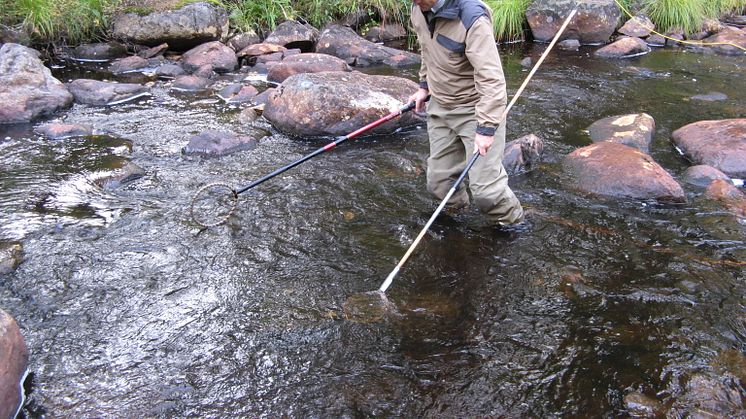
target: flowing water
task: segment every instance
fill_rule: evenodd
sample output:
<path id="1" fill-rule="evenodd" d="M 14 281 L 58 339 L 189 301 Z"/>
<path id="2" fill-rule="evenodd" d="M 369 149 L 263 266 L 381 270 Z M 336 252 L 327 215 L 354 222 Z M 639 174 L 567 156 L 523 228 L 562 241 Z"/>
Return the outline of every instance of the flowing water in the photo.
<path id="1" fill-rule="evenodd" d="M 425 190 L 427 138 L 422 126 L 384 137 L 355 139 L 242 195 L 235 215 L 227 224 L 202 232 L 187 217 L 192 194 L 204 184 L 223 180 L 240 187 L 326 143 L 293 139 L 272 131 L 255 149 L 213 159 L 181 155 L 189 136 L 207 129 L 247 130 L 236 121 L 239 111 L 211 94 L 178 94 L 156 80 L 150 98 L 106 108 L 77 105 L 57 117 L 60 121 L 92 124 L 101 135 L 85 139 L 47 140 L 32 133 L 37 124 L 0 127 L 0 239 L 21 241 L 26 259 L 14 273 L 0 277 L 1 306 L 18 320 L 31 352 L 25 417 L 615 417 L 633 414 L 630 393 L 648 397 L 647 410 L 691 412 L 731 395 L 713 409 L 743 416 L 746 327 L 744 222 L 687 185 L 688 203 L 679 206 L 580 195 L 561 171 L 562 156 L 591 142 L 583 130 L 595 120 L 612 115 L 648 112 L 658 123 L 650 154 L 680 181 L 688 164 L 668 141 L 673 130 L 696 120 L 745 117 L 746 87 L 743 57 L 710 56 L 669 49 L 628 60 L 598 60 L 585 48 L 577 52 L 553 51 L 507 119 L 509 140 L 533 132 L 546 140 L 544 161 L 536 170 L 511 178 L 512 187 L 530 214 L 530 229 L 518 232 L 496 232 L 473 210 L 441 215 L 387 293 L 396 314 L 362 322 L 345 318 L 343 306 L 349 297 L 377 289 L 438 205 Z M 536 59 L 546 46 L 537 45 L 502 53 L 511 95 L 528 73 L 518 62 L 529 53 Z M 146 170 L 145 177 L 117 188 L 100 188 L 95 179 L 129 160 Z M 59 79 L 111 77 L 69 64 L 54 71 Z M 690 98 L 713 91 L 727 94 L 727 100 L 710 102 Z M 415 79 L 416 68 L 392 72 Z"/>

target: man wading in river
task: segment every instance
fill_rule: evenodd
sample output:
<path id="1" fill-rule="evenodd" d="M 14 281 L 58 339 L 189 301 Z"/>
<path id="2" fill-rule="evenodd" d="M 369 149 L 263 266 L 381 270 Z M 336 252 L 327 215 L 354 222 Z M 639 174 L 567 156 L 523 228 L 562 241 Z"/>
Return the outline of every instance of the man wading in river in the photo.
<path id="1" fill-rule="evenodd" d="M 411 18 L 421 48 L 420 88 L 409 98 L 409 102 L 415 102 L 417 111 L 422 111 L 427 95 L 432 96 L 427 105 L 427 122 L 430 145 L 427 174 L 427 186 L 429 191 L 442 200 L 466 166 L 467 157 L 478 149 L 481 155 L 469 172 L 468 187 L 475 203 L 491 222 L 503 226 L 513 225 L 523 221 L 523 210 L 519 201 L 508 185 L 508 176 L 502 164 L 505 142 L 505 124 L 499 122 L 507 103 L 506 85 L 496 44 L 493 36 L 491 9 L 479 0 L 414 0 Z M 466 188 L 460 188 L 447 203 L 458 208 L 466 206 L 470 202 Z"/>

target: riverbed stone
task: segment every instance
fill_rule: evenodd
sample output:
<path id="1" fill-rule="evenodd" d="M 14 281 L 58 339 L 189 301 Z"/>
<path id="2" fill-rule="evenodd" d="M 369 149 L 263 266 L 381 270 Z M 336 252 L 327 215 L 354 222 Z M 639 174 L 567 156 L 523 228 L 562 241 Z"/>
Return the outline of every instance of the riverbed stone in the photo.
<path id="1" fill-rule="evenodd" d="M 95 183 L 105 189 L 115 189 L 143 177 L 147 173 L 144 169 L 134 163 L 127 161 L 122 167 L 115 169 L 96 179 Z"/>
<path id="2" fill-rule="evenodd" d="M 301 54 L 293 55 L 286 57 L 279 63 L 271 68 L 267 75 L 267 80 L 271 82 L 280 83 L 293 74 L 304 73 L 314 73 L 328 71 L 351 71 L 351 69 L 345 61 L 339 58 L 327 54 L 313 53 L 303 53 Z"/>
<path id="3" fill-rule="evenodd" d="M 642 151 L 648 154 L 649 149 L 655 129 L 655 121 L 651 115 L 644 113 L 632 114 L 613 116 L 596 121 L 589 126 L 588 131 L 592 141 L 596 142 L 605 141 L 611 141 L 630 146 Z"/>
<path id="4" fill-rule="evenodd" d="M 234 50 L 219 41 L 215 41 L 202 44 L 188 51 L 182 56 L 181 65 L 188 72 L 194 72 L 199 68 L 206 65 L 211 65 L 213 70 L 219 73 L 229 72 L 235 70 L 238 65 L 238 61 Z"/>
<path id="5" fill-rule="evenodd" d="M 169 46 L 166 42 L 154 47 L 144 49 L 137 52 L 137 56 L 146 59 L 150 59 L 164 54 L 168 50 Z"/>
<path id="6" fill-rule="evenodd" d="M 236 55 L 239 58 L 252 58 L 266 54 L 269 54 L 279 52 L 283 52 L 288 49 L 283 46 L 274 44 L 266 43 L 259 43 L 257 44 L 253 44 L 246 47 L 239 51 Z"/>
<path id="7" fill-rule="evenodd" d="M 107 61 L 125 57 L 127 54 L 126 46 L 118 42 L 110 41 L 111 42 L 99 43 L 90 43 L 78 45 L 68 53 L 72 58 L 80 60 Z"/>
<path id="8" fill-rule="evenodd" d="M 690 97 L 691 100 L 695 100 L 711 102 L 727 100 L 728 96 L 726 94 L 719 92 L 710 92 L 708 93 L 700 94 Z"/>
<path id="9" fill-rule="evenodd" d="M 227 45 L 235 51 L 238 52 L 242 50 L 251 45 L 263 42 L 261 38 L 255 31 L 251 30 L 250 31 L 242 32 L 235 35 L 230 38 L 226 43 Z"/>
<path id="10" fill-rule="evenodd" d="M 730 177 L 714 167 L 706 165 L 696 165 L 688 168 L 684 173 L 684 179 L 686 183 L 696 186 L 702 187 L 706 187 L 711 184 L 715 180 L 720 179 L 730 181 Z"/>
<path id="11" fill-rule="evenodd" d="M 165 63 L 158 67 L 155 73 L 158 77 L 165 78 L 175 78 L 182 75 L 184 75 L 187 73 L 185 71 L 180 65 L 172 63 Z"/>
<path id="12" fill-rule="evenodd" d="M 698 373 L 689 378 L 683 393 L 675 401 L 665 416 L 670 417 L 726 418 L 746 417 L 746 412 L 744 408 L 743 395 L 739 390 L 740 386 L 737 382 L 737 378 L 730 376 L 715 377 L 704 373 Z"/>
<path id="13" fill-rule="evenodd" d="M 705 164 L 716 168 L 732 178 L 746 179 L 746 118 L 734 119 L 698 121 L 675 130 L 672 135 L 672 139 L 675 144 L 684 154 L 688 158 L 696 164 Z"/>
<path id="14" fill-rule="evenodd" d="M 131 100 L 148 94 L 148 88 L 139 84 L 107 82 L 89 79 L 79 79 L 67 84 L 77 103 L 102 106 Z"/>
<path id="15" fill-rule="evenodd" d="M 526 16 L 534 38 L 537 42 L 549 42 L 558 32 L 564 21 L 574 8 L 578 6 L 578 13 L 572 20 L 560 39 L 578 39 L 583 45 L 608 43 L 617 26 L 621 13 L 614 0 L 601 0 L 578 2 L 574 0 L 534 0 L 527 9 Z"/>
<path id="16" fill-rule="evenodd" d="M 23 400 L 23 394 L 22 381 L 25 376 L 28 367 L 29 353 L 17 322 L 4 310 L 0 309 L 0 418 L 14 418 L 20 407 Z"/>
<path id="17" fill-rule="evenodd" d="M 664 47 L 666 44 L 666 39 L 662 36 L 657 34 L 653 34 L 645 38 L 645 43 L 652 47 Z"/>
<path id="18" fill-rule="evenodd" d="M 702 40 L 703 45 L 686 45 L 690 48 L 704 52 L 714 52 L 718 54 L 725 55 L 743 56 L 745 51 L 741 48 L 746 48 L 746 32 L 730 26 L 726 26 L 719 32 Z M 741 46 L 740 48 L 733 45 Z"/>
<path id="19" fill-rule="evenodd" d="M 359 72 L 325 72 L 319 73 L 296 74 L 286 79 L 270 96 L 263 115 L 278 129 L 291 135 L 306 137 L 313 137 L 345 135 L 386 115 L 402 106 L 417 87 L 416 83 L 405 78 L 390 76 L 367 75 Z M 421 122 L 421 118 L 410 111 L 381 125 L 365 134 L 389 134 L 398 128 Z"/>
<path id="20" fill-rule="evenodd" d="M 176 77 L 171 88 L 184 91 L 194 92 L 207 89 L 212 83 L 211 79 L 204 77 L 200 77 L 192 75 L 184 75 Z"/>
<path id="21" fill-rule="evenodd" d="M 740 217 L 746 217 L 746 195 L 729 181 L 720 179 L 713 180 L 705 191 L 705 196 L 710 199 L 722 203 L 728 211 Z"/>
<path id="22" fill-rule="evenodd" d="M 230 132 L 214 130 L 208 130 L 191 137 L 187 145 L 183 147 L 182 152 L 187 155 L 198 155 L 208 157 L 219 157 L 239 151 L 252 149 L 256 147 L 257 139 L 251 136 L 240 135 Z"/>
<path id="23" fill-rule="evenodd" d="M 228 30 L 228 15 L 225 9 L 206 2 L 188 4 L 180 9 L 152 13 L 144 16 L 140 16 L 134 13 L 127 13 L 113 17 L 112 33 L 115 38 L 129 42 L 151 46 L 167 43 L 176 50 L 183 51 L 206 42 L 219 40 Z"/>
<path id="24" fill-rule="evenodd" d="M 69 107 L 73 101 L 73 97 L 64 84 L 52 76 L 51 72 L 42 62 L 39 58 L 39 52 L 19 44 L 7 43 L 0 46 L 0 124 L 22 123 L 31 121 L 39 117 L 51 114 L 61 109 Z"/>
<path id="25" fill-rule="evenodd" d="M 655 418 L 660 417 L 663 411 L 661 403 L 655 399 L 641 393 L 633 392 L 624 396 L 624 403 L 625 407 L 631 418 Z"/>
<path id="26" fill-rule="evenodd" d="M 685 202 L 685 197 L 683 189 L 673 177 L 648 155 L 634 148 L 618 143 L 607 141 L 603 141 L 576 150 L 566 156 L 563 162 L 563 168 L 573 179 L 573 185 L 581 191 L 598 195 L 623 198 L 646 199 L 654 199 L 667 202 Z"/>
<path id="27" fill-rule="evenodd" d="M 366 33 L 364 37 L 367 40 L 375 43 L 380 42 L 384 42 L 393 40 L 402 39 L 407 37 L 407 31 L 399 22 L 386 22 L 384 25 L 371 27 Z"/>
<path id="28" fill-rule="evenodd" d="M 420 64 L 420 55 L 376 44 L 363 38 L 350 28 L 339 25 L 331 25 L 322 31 L 316 46 L 316 52 L 333 55 L 344 60 L 351 66 L 364 67 L 375 65 L 388 65 L 394 67 L 399 67 Z"/>
<path id="29" fill-rule="evenodd" d="M 528 171 L 535 167 L 539 162 L 543 153 L 544 143 L 542 139 L 534 134 L 529 134 L 518 139 L 511 141 L 506 144 L 502 162 L 503 166 L 510 176 L 512 175 Z"/>
<path id="30" fill-rule="evenodd" d="M 617 32 L 630 37 L 644 38 L 650 35 L 655 28 L 654 24 L 646 15 L 636 15 L 628 20 Z"/>
<path id="31" fill-rule="evenodd" d="M 259 93 L 255 86 L 249 85 L 243 85 L 239 83 L 235 83 L 225 87 L 218 92 L 218 96 L 228 103 L 234 104 L 251 102 Z"/>
<path id="32" fill-rule="evenodd" d="M 12 241 L 10 242 L 0 241 L 0 275 L 6 274 L 14 271 L 20 264 L 23 260 L 23 247 L 21 243 Z"/>
<path id="33" fill-rule="evenodd" d="M 614 42 L 599 49 L 594 52 L 595 56 L 603 58 L 626 58 L 633 57 L 648 53 L 652 50 L 646 42 L 639 38 L 633 37 L 623 37 Z"/>
<path id="34" fill-rule="evenodd" d="M 286 21 L 279 24 L 267 37 L 264 41 L 266 43 L 280 45 L 289 49 L 294 48 L 298 48 L 304 52 L 312 52 L 319 37 L 319 30 L 310 25 L 301 23 L 296 21 Z"/>
<path id="35" fill-rule="evenodd" d="M 136 55 L 128 57 L 115 60 L 109 67 L 109 71 L 110 71 L 114 74 L 120 74 L 134 71 L 145 68 L 149 66 L 148 60 L 142 57 Z"/>
<path id="36" fill-rule="evenodd" d="M 93 127 L 88 124 L 77 124 L 52 122 L 50 123 L 46 123 L 39 126 L 35 129 L 36 132 L 50 139 L 61 139 L 73 137 L 93 135 Z"/>

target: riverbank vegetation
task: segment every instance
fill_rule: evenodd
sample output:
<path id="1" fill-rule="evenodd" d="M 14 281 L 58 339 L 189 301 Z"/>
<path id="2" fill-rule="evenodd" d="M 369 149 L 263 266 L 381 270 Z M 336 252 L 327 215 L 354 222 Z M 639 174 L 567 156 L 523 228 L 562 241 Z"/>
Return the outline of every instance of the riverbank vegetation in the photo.
<path id="1" fill-rule="evenodd" d="M 73 44 L 105 37 L 108 23 L 112 14 L 122 12 L 133 12 L 145 14 L 170 8 L 175 9 L 198 0 L 174 0 L 166 1 L 144 0 L 0 0 L 0 25 L 24 31 L 37 43 L 64 43 Z M 238 30 L 253 30 L 264 34 L 286 19 L 301 19 L 319 28 L 329 23 L 355 13 L 367 14 L 375 22 L 385 21 L 402 23 L 406 28 L 411 5 L 410 1 L 392 0 L 206 0 L 223 7 L 228 11 L 231 25 Z M 646 13 L 661 31 L 680 29 L 687 33 L 697 32 L 706 18 L 716 18 L 728 13 L 741 14 L 746 7 L 746 0 L 617 0 L 619 4 L 631 13 Z M 532 0 L 485 0 L 494 12 L 494 30 L 496 39 L 509 42 L 523 40 L 528 30 L 524 15 Z"/>

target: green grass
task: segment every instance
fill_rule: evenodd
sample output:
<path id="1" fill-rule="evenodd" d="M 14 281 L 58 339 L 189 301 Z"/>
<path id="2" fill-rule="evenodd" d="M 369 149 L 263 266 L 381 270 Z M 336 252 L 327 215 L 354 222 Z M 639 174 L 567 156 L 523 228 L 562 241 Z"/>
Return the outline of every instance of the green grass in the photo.
<path id="1" fill-rule="evenodd" d="M 689 34 L 699 31 L 706 15 L 706 8 L 704 4 L 713 0 L 646 0 L 643 10 L 655 24 L 658 31 L 664 32 L 679 29 L 684 31 L 684 33 Z"/>
<path id="2" fill-rule="evenodd" d="M 531 4 L 531 0 L 486 0 L 487 5 L 490 6 L 493 12 L 493 30 L 496 40 L 504 42 L 519 41 L 525 40 L 524 33 L 527 26 L 525 15 L 527 8 Z"/>
<path id="3" fill-rule="evenodd" d="M 108 21 L 108 15 L 107 11 L 116 0 L 3 0 L 0 5 L 3 11 L 0 22 L 9 26 L 20 26 L 30 35 L 35 42 L 50 42 L 77 43 L 96 38 L 107 25 Z"/>

